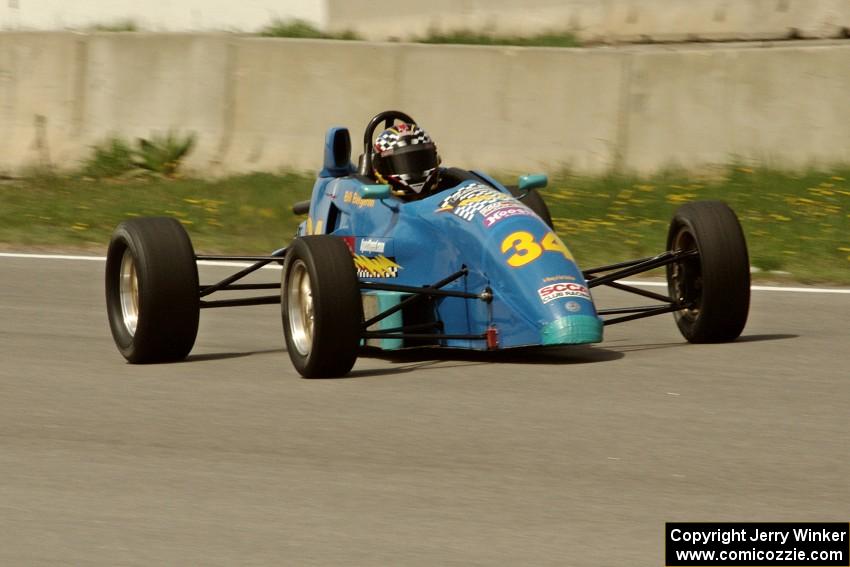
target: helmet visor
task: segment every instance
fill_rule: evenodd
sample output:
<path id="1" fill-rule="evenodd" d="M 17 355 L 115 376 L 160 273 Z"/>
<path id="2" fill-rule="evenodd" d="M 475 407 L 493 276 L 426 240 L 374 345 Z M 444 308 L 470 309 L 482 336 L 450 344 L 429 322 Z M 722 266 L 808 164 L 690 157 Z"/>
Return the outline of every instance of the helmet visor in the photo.
<path id="1" fill-rule="evenodd" d="M 390 150 L 381 154 L 381 174 L 386 175 L 408 175 L 412 178 L 425 177 L 428 173 L 439 165 L 439 160 L 434 143 L 416 144 Z"/>

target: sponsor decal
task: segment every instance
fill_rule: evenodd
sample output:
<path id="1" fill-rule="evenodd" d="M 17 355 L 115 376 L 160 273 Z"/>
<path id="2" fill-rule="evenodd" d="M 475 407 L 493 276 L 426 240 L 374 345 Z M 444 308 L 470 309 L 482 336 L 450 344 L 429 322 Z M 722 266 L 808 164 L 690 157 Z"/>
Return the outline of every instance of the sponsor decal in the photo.
<path id="1" fill-rule="evenodd" d="M 498 203 L 482 209 L 481 213 L 484 217 L 484 223 L 485 227 L 489 228 L 505 218 L 521 215 L 526 216 L 533 216 L 533 212 L 523 205 L 519 205 L 505 202 L 506 203 Z"/>
<path id="2" fill-rule="evenodd" d="M 560 281 L 575 281 L 576 278 L 574 276 L 566 275 L 558 275 L 554 276 L 548 276 L 543 278 L 543 283 L 548 283 Z"/>
<path id="3" fill-rule="evenodd" d="M 449 212 L 466 221 L 471 221 L 477 216 L 484 217 L 485 226 L 489 227 L 503 219 L 518 214 L 533 215 L 532 211 L 518 202 L 510 195 L 502 193 L 491 187 L 481 184 L 475 183 L 459 189 L 443 200 L 435 212 L 440 213 Z"/>
<path id="4" fill-rule="evenodd" d="M 343 201 L 346 203 L 349 203 L 360 208 L 366 207 L 369 208 L 373 208 L 375 205 L 375 199 L 363 199 L 357 192 L 351 191 L 346 191 L 343 197 Z"/>
<path id="5" fill-rule="evenodd" d="M 398 270 L 403 268 L 393 260 L 395 259 L 384 256 L 369 257 L 356 254 L 353 258 L 358 278 L 396 278 L 398 275 Z"/>
<path id="6" fill-rule="evenodd" d="M 573 301 L 569 301 L 565 304 L 565 308 L 570 312 L 576 312 L 580 311 L 581 307 L 577 302 Z"/>
<path id="7" fill-rule="evenodd" d="M 538 294 L 543 303 L 546 304 L 554 300 L 567 297 L 572 297 L 590 300 L 591 298 L 587 287 L 577 283 L 557 283 L 542 287 L 538 290 Z"/>
<path id="8" fill-rule="evenodd" d="M 360 240 L 359 247 L 359 252 L 362 254 L 368 253 L 375 254 L 384 254 L 386 246 L 386 241 L 374 238 L 365 238 Z"/>
<path id="9" fill-rule="evenodd" d="M 356 254 L 355 243 L 355 237 L 347 236 L 346 237 L 342 237 L 343 242 L 345 243 L 352 255 Z"/>

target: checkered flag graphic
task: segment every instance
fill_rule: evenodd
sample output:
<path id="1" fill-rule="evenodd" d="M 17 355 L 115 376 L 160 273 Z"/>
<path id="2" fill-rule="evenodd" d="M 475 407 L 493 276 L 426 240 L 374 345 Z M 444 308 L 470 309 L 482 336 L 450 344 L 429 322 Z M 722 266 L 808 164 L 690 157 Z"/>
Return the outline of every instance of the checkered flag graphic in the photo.
<path id="1" fill-rule="evenodd" d="M 411 145 L 432 143 L 430 136 L 424 131 L 416 125 L 410 125 L 409 128 L 403 128 L 401 133 L 395 128 L 388 129 L 381 133 L 376 140 L 374 145 L 376 150 L 381 153 L 400 147 Z"/>

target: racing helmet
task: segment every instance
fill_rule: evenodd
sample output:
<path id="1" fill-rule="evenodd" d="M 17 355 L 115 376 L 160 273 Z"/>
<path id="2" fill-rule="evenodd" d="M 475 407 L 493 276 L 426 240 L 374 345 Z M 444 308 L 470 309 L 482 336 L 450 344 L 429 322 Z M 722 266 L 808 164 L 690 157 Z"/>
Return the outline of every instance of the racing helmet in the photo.
<path id="1" fill-rule="evenodd" d="M 396 191 L 408 196 L 426 195 L 432 191 L 438 183 L 440 158 L 435 145 L 428 134 L 414 123 L 399 123 L 383 131 L 374 142 L 375 153 L 372 159 L 373 169 L 378 181 L 389 183 Z"/>

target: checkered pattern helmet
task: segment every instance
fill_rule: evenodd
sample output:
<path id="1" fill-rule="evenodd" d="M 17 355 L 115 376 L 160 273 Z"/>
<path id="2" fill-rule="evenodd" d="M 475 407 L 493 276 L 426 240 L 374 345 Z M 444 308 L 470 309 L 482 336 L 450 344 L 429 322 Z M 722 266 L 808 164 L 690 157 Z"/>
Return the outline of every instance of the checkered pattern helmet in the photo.
<path id="1" fill-rule="evenodd" d="M 376 139 L 374 143 L 375 154 L 373 158 L 373 168 L 377 178 L 390 184 L 397 190 L 410 194 L 427 194 L 436 186 L 438 179 L 438 168 L 440 161 L 435 145 L 428 134 L 415 124 L 399 123 L 383 131 Z"/>

